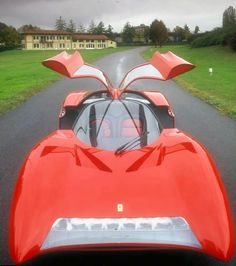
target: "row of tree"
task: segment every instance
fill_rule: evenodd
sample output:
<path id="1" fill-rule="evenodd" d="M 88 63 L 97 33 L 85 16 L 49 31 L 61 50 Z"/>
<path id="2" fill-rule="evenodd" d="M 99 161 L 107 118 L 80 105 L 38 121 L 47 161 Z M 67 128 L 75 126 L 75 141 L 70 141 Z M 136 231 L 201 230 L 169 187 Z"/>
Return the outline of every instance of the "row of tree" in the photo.
<path id="1" fill-rule="evenodd" d="M 205 33 L 199 33 L 200 29 L 197 25 L 192 32 L 186 23 L 184 27 L 176 26 L 171 33 L 162 20 L 154 20 L 150 26 L 142 24 L 141 27 L 143 31 L 142 36 L 147 44 L 150 40 L 156 45 L 162 46 L 168 39 L 174 42 L 180 42 L 185 41 L 191 43 L 193 47 L 205 46 L 219 44 L 227 44 L 236 50 L 236 9 L 231 6 L 224 11 L 223 16 L 222 27 L 214 29 L 213 31 Z M 111 25 L 106 26 L 101 20 L 97 25 L 92 19 L 87 29 L 80 23 L 77 28 L 76 25 L 71 18 L 68 23 L 60 16 L 55 23 L 55 29 L 74 33 L 104 34 L 113 39 L 116 37 L 122 37 L 122 41 L 125 43 L 132 43 L 137 35 L 136 31 L 137 27 L 132 26 L 129 22 L 126 23 L 120 33 L 114 31 Z M 27 30 L 36 30 L 41 28 L 31 25 L 32 24 L 22 26 L 17 30 L 13 27 L 0 22 L 0 50 L 7 49 L 12 49 L 20 45 L 20 33 L 21 33 Z"/>
<path id="2" fill-rule="evenodd" d="M 71 18 L 67 24 L 65 19 L 60 16 L 55 23 L 55 30 L 60 30 L 67 31 L 73 33 L 79 32 L 77 33 L 100 34 L 106 34 L 109 38 L 113 39 L 118 36 L 122 37 L 123 43 L 132 43 L 134 38 L 136 34 L 134 26 L 127 22 L 120 33 L 113 31 L 113 28 L 110 24 L 106 27 L 103 21 L 100 21 L 97 25 L 92 19 L 87 29 L 81 22 L 76 28 L 76 25 Z M 144 29 L 144 37 L 146 44 L 151 40 L 156 44 L 162 45 L 168 38 L 172 34 L 173 38 L 175 42 L 180 42 L 184 40 L 190 40 L 192 35 L 189 28 L 186 23 L 185 27 L 176 26 L 171 34 L 170 30 L 165 26 L 163 21 L 154 20 L 150 26 L 145 25 L 141 24 Z M 194 32 L 195 35 L 199 32 L 199 28 L 200 27 L 196 26 Z"/>
<path id="3" fill-rule="evenodd" d="M 216 28 L 211 31 L 203 33 L 198 36 L 193 40 L 191 44 L 193 48 L 198 47 L 204 47 L 214 45 L 226 45 L 233 49 L 232 50 L 236 51 L 236 8 L 235 8 L 231 6 L 224 11 L 223 16 L 222 27 L 220 27 Z"/>
<path id="4" fill-rule="evenodd" d="M 224 11 L 223 16 L 223 22 L 222 24 L 223 28 L 235 26 L 236 28 L 236 8 L 232 7 L 234 6 L 230 6 Z"/>
<path id="5" fill-rule="evenodd" d="M 0 50 L 11 49 L 13 49 L 19 45 L 20 39 L 19 33 L 17 31 L 14 27 L 6 25 L 5 23 L 0 22 Z"/>
<path id="6" fill-rule="evenodd" d="M 114 34 L 113 29 L 111 25 L 108 25 L 106 28 L 105 25 L 102 20 L 97 24 L 95 24 L 94 20 L 91 20 L 91 21 L 88 28 L 86 30 L 86 27 L 81 23 L 80 22 L 77 28 L 75 23 L 71 18 L 68 23 L 67 23 L 65 19 L 60 16 L 56 21 L 55 24 L 55 29 L 58 30 L 67 31 L 73 33 L 78 33 L 101 34 L 106 34 L 108 37 L 113 38 L 115 33 Z"/>
<path id="7" fill-rule="evenodd" d="M 173 29 L 172 33 L 166 26 L 162 20 L 157 20 L 157 19 L 152 22 L 150 26 L 142 25 L 141 25 L 144 29 L 144 38 L 146 43 L 148 43 L 150 39 L 157 47 L 157 45 L 162 46 L 166 41 L 171 39 L 174 42 L 181 42 L 185 40 L 189 42 L 191 41 L 193 35 L 194 35 L 198 34 L 199 30 L 199 26 L 196 26 L 194 32 L 191 32 L 190 29 L 186 23 L 183 27 L 177 26 Z M 135 27 L 131 26 L 130 23 L 126 23 L 122 31 L 122 38 L 125 43 L 131 43 L 134 38 L 136 34 L 135 31 Z"/>

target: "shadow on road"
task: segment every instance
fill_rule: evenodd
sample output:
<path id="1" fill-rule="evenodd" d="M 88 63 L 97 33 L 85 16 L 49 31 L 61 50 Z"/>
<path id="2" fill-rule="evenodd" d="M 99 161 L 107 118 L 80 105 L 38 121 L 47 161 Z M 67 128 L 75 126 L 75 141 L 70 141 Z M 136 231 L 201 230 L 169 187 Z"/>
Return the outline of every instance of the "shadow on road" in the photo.
<path id="1" fill-rule="evenodd" d="M 190 251 L 185 251 L 174 250 L 170 251 L 166 251 L 150 252 L 152 251 L 142 252 L 139 251 L 135 252 L 107 252 L 97 253 L 99 252 L 78 253 L 78 251 L 66 251 L 58 253 L 50 253 L 42 255 L 23 264 L 24 265 L 78 265 L 82 266 L 87 265 L 92 266 L 99 265 L 103 266 L 126 265 L 132 266 L 133 265 L 137 266 L 138 265 L 149 266 L 153 265 L 164 266 L 172 265 L 185 266 L 222 266 L 228 264 L 224 262 L 218 261 L 203 254 L 198 253 Z"/>

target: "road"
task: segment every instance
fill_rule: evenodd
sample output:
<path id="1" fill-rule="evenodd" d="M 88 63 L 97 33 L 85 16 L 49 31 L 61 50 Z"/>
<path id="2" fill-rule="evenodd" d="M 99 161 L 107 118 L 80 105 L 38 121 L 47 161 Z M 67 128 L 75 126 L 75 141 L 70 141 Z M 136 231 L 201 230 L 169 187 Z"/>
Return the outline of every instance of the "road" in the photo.
<path id="1" fill-rule="evenodd" d="M 36 142 L 49 133 L 57 128 L 59 107 L 63 99 L 68 92 L 79 88 L 83 89 L 97 86 L 94 82 L 83 80 L 70 80 L 64 77 L 63 79 L 51 85 L 41 92 L 34 96 L 17 108 L 0 117 L 0 237 L 0 265 L 13 264 L 8 254 L 7 237 L 7 226 L 11 199 L 17 174 L 25 156 Z M 160 81 L 137 81 L 137 88 L 154 89 L 162 91 L 166 94 L 174 109 L 177 119 L 177 127 L 189 133 L 205 145 L 213 157 L 217 165 L 220 172 L 230 200 L 235 220 L 236 218 L 236 122 L 220 114 L 213 108 L 207 104 L 189 94 L 180 87 L 173 81 L 162 82 Z M 112 80 L 114 85 L 117 86 L 119 82 L 127 71 L 134 66 L 144 61 L 139 52 L 144 48 L 138 48 L 124 52 L 112 54 L 94 63 L 104 70 Z M 187 265 L 217 265 L 216 261 L 203 257 L 194 257 L 195 264 L 191 262 L 183 255 Z M 147 257 L 151 265 L 155 265 L 156 259 L 160 260 L 160 256 L 150 261 L 151 256 L 147 256 L 143 265 L 146 263 Z M 236 260 L 235 256 L 229 265 L 236 265 Z M 169 256 L 164 254 L 162 258 L 164 262 Z M 136 262 L 141 262 L 139 255 Z M 184 265 L 182 260 L 180 265 Z"/>

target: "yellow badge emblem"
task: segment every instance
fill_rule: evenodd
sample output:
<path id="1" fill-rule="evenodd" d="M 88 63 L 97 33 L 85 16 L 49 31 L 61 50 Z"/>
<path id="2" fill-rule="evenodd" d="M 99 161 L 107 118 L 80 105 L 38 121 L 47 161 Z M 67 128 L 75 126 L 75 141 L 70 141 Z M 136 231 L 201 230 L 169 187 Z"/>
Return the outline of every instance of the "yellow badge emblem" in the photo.
<path id="1" fill-rule="evenodd" d="M 123 204 L 122 203 L 118 203 L 117 206 L 117 211 L 119 212 L 123 212 Z"/>

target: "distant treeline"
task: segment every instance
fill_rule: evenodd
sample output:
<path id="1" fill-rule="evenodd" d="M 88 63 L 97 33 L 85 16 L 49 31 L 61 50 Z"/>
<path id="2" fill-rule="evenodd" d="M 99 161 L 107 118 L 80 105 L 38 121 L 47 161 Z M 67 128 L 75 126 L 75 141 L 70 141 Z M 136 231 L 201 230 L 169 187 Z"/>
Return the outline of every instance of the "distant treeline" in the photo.
<path id="1" fill-rule="evenodd" d="M 0 22 L 0 51 L 4 50 L 8 50 L 17 48 L 20 44 L 20 35 L 14 27 L 6 25 L 5 23 Z"/>
<path id="2" fill-rule="evenodd" d="M 223 24 L 221 28 L 216 28 L 212 31 L 201 34 L 194 39 L 191 44 L 193 48 L 199 47 L 203 47 L 215 45 L 227 45 L 235 51 L 236 51 L 236 9 L 231 6 L 225 10 L 223 14 Z"/>
<path id="3" fill-rule="evenodd" d="M 191 44 L 191 45 L 193 48 L 210 46 L 215 45 L 226 45 L 233 49 L 235 52 L 236 50 L 236 24 L 235 26 L 227 27 L 217 28 L 212 31 L 205 33 L 195 39 Z"/>
<path id="4" fill-rule="evenodd" d="M 97 24 L 92 20 L 87 30 L 81 22 L 78 27 L 71 18 L 68 24 L 61 16 L 56 20 L 55 27 L 56 30 L 60 30 L 67 31 L 71 33 L 104 34 L 113 40 L 116 40 L 121 45 L 127 44 L 128 45 L 152 44 L 162 46 L 167 42 L 170 43 L 188 43 L 194 48 L 215 45 L 226 45 L 230 47 L 236 52 L 236 9 L 230 5 L 223 13 L 222 20 L 222 27 L 213 29 L 212 31 L 201 33 L 197 25 L 192 32 L 186 23 L 184 27 L 176 26 L 172 31 L 168 29 L 162 20 L 155 19 L 150 26 L 142 24 L 140 26 L 134 27 L 128 21 L 124 26 L 121 32 L 114 32 L 111 25 L 105 26 L 103 22 L 101 21 Z M 21 33 L 28 30 L 36 30 L 41 28 L 28 24 L 22 26 L 17 30 L 13 27 L 0 22 L 0 50 L 16 49 L 21 47 Z"/>

